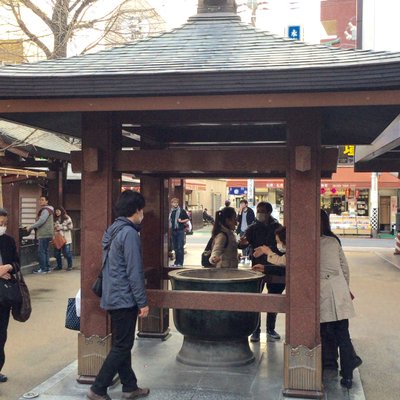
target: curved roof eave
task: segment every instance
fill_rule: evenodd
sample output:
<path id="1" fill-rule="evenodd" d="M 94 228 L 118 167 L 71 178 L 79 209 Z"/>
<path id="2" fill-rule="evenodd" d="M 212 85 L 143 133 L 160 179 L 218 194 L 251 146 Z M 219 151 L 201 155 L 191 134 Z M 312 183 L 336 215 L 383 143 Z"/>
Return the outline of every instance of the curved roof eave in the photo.
<path id="1" fill-rule="evenodd" d="M 194 18 L 181 27 L 155 37 L 91 54 L 63 59 L 43 61 L 38 63 L 0 67 L 0 98 L 39 98 L 141 96 L 201 95 L 208 94 L 314 92 L 376 90 L 400 88 L 400 53 L 337 49 L 321 45 L 312 45 L 276 36 L 253 28 L 240 22 L 235 18 L 222 18 L 208 19 Z"/>

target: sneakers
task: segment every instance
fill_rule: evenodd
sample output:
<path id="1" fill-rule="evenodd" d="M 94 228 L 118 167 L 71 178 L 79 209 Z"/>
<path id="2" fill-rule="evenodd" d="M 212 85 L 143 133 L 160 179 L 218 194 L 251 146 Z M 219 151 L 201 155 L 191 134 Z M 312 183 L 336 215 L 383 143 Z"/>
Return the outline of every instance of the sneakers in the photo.
<path id="1" fill-rule="evenodd" d="M 3 383 L 7 381 L 8 380 L 7 376 L 4 376 L 6 375 L 0 373 L 0 383 Z"/>
<path id="2" fill-rule="evenodd" d="M 90 389 L 89 390 L 87 394 L 87 399 L 92 400 L 112 400 L 110 396 L 108 394 L 104 395 L 99 395 L 95 393 Z"/>
<path id="3" fill-rule="evenodd" d="M 131 400 L 139 398 L 148 396 L 150 391 L 150 389 L 148 388 L 139 388 L 132 392 L 126 392 L 122 393 L 122 399 L 127 400 Z"/>
<path id="4" fill-rule="evenodd" d="M 251 335 L 250 340 L 251 342 L 255 343 L 260 341 L 260 332 L 255 332 Z"/>
<path id="5" fill-rule="evenodd" d="M 268 339 L 279 340 L 281 339 L 281 336 L 274 330 L 268 330 L 267 333 L 267 337 Z"/>
<path id="6" fill-rule="evenodd" d="M 38 270 L 33 270 L 32 273 L 37 274 L 46 274 L 50 272 L 49 270 L 37 269 Z"/>

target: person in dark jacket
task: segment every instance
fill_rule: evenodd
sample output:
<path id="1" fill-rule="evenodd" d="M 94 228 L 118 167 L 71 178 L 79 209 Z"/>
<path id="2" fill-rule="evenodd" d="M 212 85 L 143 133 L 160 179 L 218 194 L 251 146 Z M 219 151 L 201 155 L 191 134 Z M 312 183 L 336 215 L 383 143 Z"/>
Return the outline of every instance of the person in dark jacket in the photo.
<path id="1" fill-rule="evenodd" d="M 11 236 L 5 234 L 7 227 L 8 212 L 4 208 L 0 208 L 0 279 L 8 280 L 12 278 L 12 274 L 15 272 L 13 264 L 19 263 L 19 259 L 15 241 Z M 1 372 L 5 362 L 5 351 L 4 351 L 7 338 L 7 332 L 10 316 L 11 307 L 7 304 L 0 304 L 0 383 L 6 382 L 8 378 L 3 374 Z"/>
<path id="2" fill-rule="evenodd" d="M 137 317 L 143 318 L 148 316 L 149 310 L 146 294 L 141 246 L 139 233 L 145 204 L 145 199 L 141 194 L 127 189 L 121 195 L 116 204 L 116 211 L 117 219 L 106 231 L 103 238 L 103 261 L 104 259 L 102 294 L 100 306 L 109 313 L 112 325 L 112 347 L 87 395 L 87 399 L 94 400 L 110 399 L 107 393 L 107 389 L 112 383 L 114 376 L 118 374 L 122 384 L 122 399 L 134 399 L 149 395 L 149 388 L 138 388 L 137 379 L 131 365 L 131 351 L 133 347 Z"/>
<path id="3" fill-rule="evenodd" d="M 242 199 L 239 204 L 239 210 L 237 220 L 237 227 L 236 232 L 241 238 L 245 233 L 248 227 L 254 223 L 255 219 L 255 215 L 252 209 L 248 207 L 248 202 L 246 199 Z M 245 256 L 249 256 L 251 250 L 249 246 L 241 250 L 244 257 Z"/>
<path id="4" fill-rule="evenodd" d="M 275 236 L 275 231 L 281 226 L 278 221 L 271 216 L 273 210 L 271 204 L 267 202 L 261 202 L 257 204 L 256 215 L 256 222 L 246 229 L 245 235 L 241 238 L 239 247 L 243 248 L 249 245 L 254 249 L 264 245 L 268 246 L 274 253 L 281 254 L 277 248 Z M 279 340 L 280 336 L 275 330 L 277 314 L 275 313 L 267 313 L 267 338 L 271 340 Z M 285 284 L 275 283 L 267 283 L 268 294 L 282 294 L 285 288 Z M 265 254 L 261 254 L 257 258 L 253 253 L 252 258 L 252 265 L 261 264 L 265 266 L 272 265 Z M 260 339 L 260 323 L 250 338 L 252 342 L 258 342 Z"/>

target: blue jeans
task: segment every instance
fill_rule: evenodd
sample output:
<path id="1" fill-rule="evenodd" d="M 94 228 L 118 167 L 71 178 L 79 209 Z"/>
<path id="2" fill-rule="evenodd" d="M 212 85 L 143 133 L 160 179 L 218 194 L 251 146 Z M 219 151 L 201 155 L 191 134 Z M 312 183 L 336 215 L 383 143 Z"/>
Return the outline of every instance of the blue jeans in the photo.
<path id="1" fill-rule="evenodd" d="M 49 247 L 50 241 L 53 239 L 49 238 L 42 238 L 38 239 L 38 254 L 39 268 L 43 271 L 47 271 L 50 269 L 49 260 Z"/>
<path id="2" fill-rule="evenodd" d="M 134 342 L 136 324 L 138 312 L 138 307 L 133 308 L 110 310 L 108 312 L 111 318 L 112 334 L 112 347 L 99 372 L 94 383 L 91 388 L 93 392 L 101 396 L 106 395 L 107 389 L 112 383 L 114 377 L 118 372 L 122 385 L 122 391 L 126 393 L 134 391 L 138 388 L 136 376 L 132 368 L 131 356 L 131 352 Z"/>
<path id="3" fill-rule="evenodd" d="M 184 230 L 173 230 L 172 233 L 172 247 L 175 252 L 175 265 L 178 265 L 183 266 L 184 260 L 184 237 L 185 233 Z"/>
<path id="4" fill-rule="evenodd" d="M 62 259 L 61 255 L 62 253 L 67 261 L 67 268 L 70 269 L 72 268 L 72 261 L 71 244 L 69 243 L 64 245 L 61 249 L 55 249 L 55 255 L 57 262 L 57 269 L 62 269 Z"/>

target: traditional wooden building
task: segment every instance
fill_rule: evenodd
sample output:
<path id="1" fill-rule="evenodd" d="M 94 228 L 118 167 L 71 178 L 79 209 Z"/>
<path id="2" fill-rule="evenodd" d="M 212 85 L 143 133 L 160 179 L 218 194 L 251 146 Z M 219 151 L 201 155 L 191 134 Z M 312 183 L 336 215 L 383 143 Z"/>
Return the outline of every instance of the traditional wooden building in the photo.
<path id="1" fill-rule="evenodd" d="M 6 118 L 82 138 L 82 152 L 73 155 L 74 170 L 82 170 L 82 279 L 83 301 L 78 353 L 80 381 L 89 380 L 95 375 L 110 341 L 108 320 L 90 289 L 101 264 L 101 239 L 104 229 L 112 221 L 112 204 L 119 193 L 121 172 L 134 173 L 141 177 L 141 191 L 146 196 L 145 222 L 142 233 L 148 292 L 152 309 L 150 318 L 139 326 L 141 336 L 165 337 L 168 332 L 168 308 L 268 311 L 286 313 L 284 394 L 317 398 L 323 395 L 319 330 L 319 217 L 321 177 L 329 176 L 336 169 L 337 153 L 335 146 L 341 144 L 370 145 L 400 113 L 400 54 L 335 49 L 293 41 L 264 33 L 242 24 L 236 14 L 234 0 L 199 0 L 198 14 L 181 27 L 157 37 L 94 54 L 28 65 L 8 66 L 0 69 L 0 114 Z M 285 177 L 285 216 L 288 229 L 288 258 L 286 295 L 174 292 L 166 291 L 168 193 L 172 190 L 169 178 L 208 177 Z M 395 160 L 391 167 L 399 168 L 400 160 Z"/>

